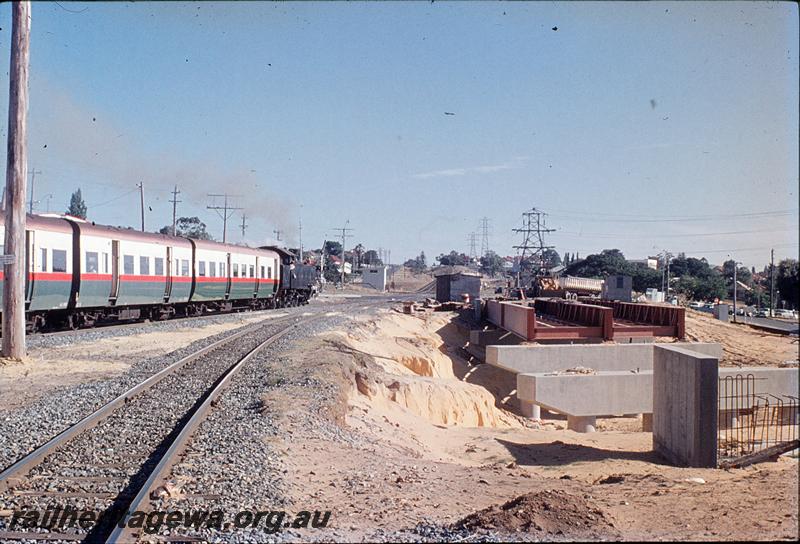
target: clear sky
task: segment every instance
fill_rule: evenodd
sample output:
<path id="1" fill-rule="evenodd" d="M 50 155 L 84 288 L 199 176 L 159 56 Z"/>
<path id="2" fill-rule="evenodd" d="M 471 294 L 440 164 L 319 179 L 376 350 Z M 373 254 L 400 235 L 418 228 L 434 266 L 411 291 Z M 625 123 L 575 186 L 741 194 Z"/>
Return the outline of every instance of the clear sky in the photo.
<path id="1" fill-rule="evenodd" d="M 561 254 L 618 248 L 634 259 L 666 249 L 723 262 L 729 253 L 747 265 L 763 266 L 774 246 L 777 258 L 798 254 L 798 8 L 795 3 L 753 2 L 301 3 L 58 3 L 33 2 L 28 167 L 36 169 L 37 210 L 65 211 L 70 192 L 81 187 L 93 221 L 139 227 L 138 181 L 144 181 L 148 231 L 171 223 L 170 190 L 179 185 L 179 215 L 199 215 L 221 239 L 222 220 L 210 209 L 207 192 L 241 195 L 230 202 L 246 208 L 249 226 L 244 241 L 271 243 L 276 227 L 295 243 L 301 217 L 304 247 L 317 247 L 348 220 L 355 236 L 347 242 L 391 249 L 394 263 L 425 251 L 429 258 L 452 249 L 468 251 L 467 237 L 484 215 L 491 220 L 490 247 L 502 255 L 513 255 L 522 212 L 534 206 L 549 213 L 548 226 L 558 229 L 548 239 Z M 0 139 L 6 142 L 10 4 L 0 4 L 0 62 L 5 64 L 0 92 Z M 229 241 L 242 241 L 239 211 L 229 223 Z"/>

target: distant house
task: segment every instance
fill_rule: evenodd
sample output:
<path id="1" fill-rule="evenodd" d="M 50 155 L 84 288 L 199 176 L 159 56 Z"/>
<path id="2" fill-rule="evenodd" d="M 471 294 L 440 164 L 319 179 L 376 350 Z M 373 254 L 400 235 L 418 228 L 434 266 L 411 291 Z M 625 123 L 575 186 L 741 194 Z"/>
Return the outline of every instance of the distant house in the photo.
<path id="1" fill-rule="evenodd" d="M 628 259 L 627 261 L 632 264 L 640 264 L 645 265 L 648 269 L 658 270 L 659 260 L 657 257 L 648 257 L 643 259 Z"/>
<path id="2" fill-rule="evenodd" d="M 332 255 L 330 258 L 333 263 L 336 270 L 341 274 L 342 267 L 342 263 L 340 258 Z M 352 264 L 349 262 L 345 262 L 344 267 L 344 274 L 352 274 Z"/>

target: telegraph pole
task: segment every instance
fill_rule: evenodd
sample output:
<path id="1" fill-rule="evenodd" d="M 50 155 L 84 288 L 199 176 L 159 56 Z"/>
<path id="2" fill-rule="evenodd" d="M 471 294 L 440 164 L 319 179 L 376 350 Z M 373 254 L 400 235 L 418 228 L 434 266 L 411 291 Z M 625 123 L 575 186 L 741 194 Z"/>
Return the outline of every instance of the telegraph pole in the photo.
<path id="1" fill-rule="evenodd" d="M 31 174 L 31 187 L 30 200 L 29 213 L 33 215 L 34 203 L 34 190 L 35 176 L 37 173 L 39 174 L 43 173 L 41 171 L 37 171 L 34 167 L 34 169 L 29 171 L 29 174 Z"/>
<path id="2" fill-rule="evenodd" d="M 274 229 L 273 232 L 276 236 L 276 240 L 279 241 L 281 241 L 281 236 L 283 232 L 282 230 L 278 229 Z"/>
<path id="3" fill-rule="evenodd" d="M 25 198 L 27 179 L 27 128 L 30 30 L 31 20 L 31 1 L 17 1 L 12 3 L 12 27 L 9 84 L 9 96 L 7 146 L 5 230 L 3 263 L 4 270 L 2 321 L 2 356 L 20 360 L 26 354 L 25 329 L 25 233 L 26 229 Z"/>
<path id="4" fill-rule="evenodd" d="M 242 221 L 241 225 L 242 237 L 244 237 L 246 232 L 246 229 L 248 225 L 246 223 L 246 215 L 244 212 L 242 215 Z"/>
<path id="5" fill-rule="evenodd" d="M 302 265 L 303 259 L 303 255 L 302 234 L 302 217 L 299 221 L 299 244 L 300 262 Z"/>
<path id="6" fill-rule="evenodd" d="M 207 209 L 215 210 L 219 216 L 223 219 L 223 243 L 226 243 L 227 229 L 227 221 L 232 215 L 234 211 L 243 210 L 241 207 L 232 207 L 228 205 L 228 198 L 238 197 L 238 195 L 218 194 L 208 194 L 207 196 L 214 199 L 214 205 L 207 206 Z M 223 206 L 216 205 L 216 199 L 221 197 L 223 198 Z M 220 214 L 220 210 L 223 212 Z"/>
<path id="7" fill-rule="evenodd" d="M 172 193 L 173 197 L 171 201 L 169 201 L 173 204 L 172 225 L 172 235 L 176 237 L 176 223 L 177 217 L 176 213 L 177 209 L 177 203 L 182 202 L 177 199 L 177 195 L 181 193 L 179 192 L 176 184 Z"/>
<path id="8" fill-rule="evenodd" d="M 139 188 L 140 192 L 141 214 L 141 231 L 144 232 L 145 230 L 145 218 L 144 205 L 143 186 L 143 182 L 141 182 L 136 185 Z"/>
<path id="9" fill-rule="evenodd" d="M 346 265 L 345 251 L 346 239 L 352 237 L 352 234 L 348 234 L 354 229 L 347 227 L 349 220 L 347 220 L 344 227 L 338 228 L 334 228 L 334 230 L 341 231 L 342 247 L 341 254 L 341 284 L 344 288 L 345 274 L 345 263 Z"/>
<path id="10" fill-rule="evenodd" d="M 770 279 L 770 309 L 769 316 L 773 318 L 774 312 L 774 286 L 775 288 L 774 279 L 774 249 L 771 249 Z"/>

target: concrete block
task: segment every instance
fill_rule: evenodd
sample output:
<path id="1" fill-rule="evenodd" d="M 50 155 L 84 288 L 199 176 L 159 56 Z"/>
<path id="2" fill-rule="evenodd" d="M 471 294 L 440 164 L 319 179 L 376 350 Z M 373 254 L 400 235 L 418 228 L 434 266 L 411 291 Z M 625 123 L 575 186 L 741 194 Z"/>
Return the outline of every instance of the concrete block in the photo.
<path id="1" fill-rule="evenodd" d="M 694 467 L 717 467 L 718 358 L 682 348 L 664 344 L 655 346 L 653 362 L 653 449 L 673 464 Z"/>
<path id="2" fill-rule="evenodd" d="M 523 373 L 517 375 L 517 395 L 520 400 L 526 402 L 533 402 L 545 408 L 564 414 L 576 416 L 609 416 L 647 412 L 652 412 L 652 376 L 651 372 L 633 373 L 629 371 L 610 371 L 586 375 L 577 374 L 557 375 Z"/>
<path id="3" fill-rule="evenodd" d="M 486 362 L 515 373 L 540 373 L 564 370 L 578 366 L 588 367 L 598 371 L 625 371 L 638 369 L 642 371 L 652 369 L 654 346 L 660 345 L 679 346 L 719 358 L 723 357 L 721 344 L 711 343 L 634 344 L 562 345 L 542 345 L 506 346 L 486 345 Z"/>

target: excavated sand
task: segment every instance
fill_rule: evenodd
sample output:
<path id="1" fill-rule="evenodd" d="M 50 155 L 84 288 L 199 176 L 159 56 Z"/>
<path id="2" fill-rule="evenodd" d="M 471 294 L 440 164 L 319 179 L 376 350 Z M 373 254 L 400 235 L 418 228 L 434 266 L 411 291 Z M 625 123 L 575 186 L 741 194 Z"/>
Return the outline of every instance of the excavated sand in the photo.
<path id="1" fill-rule="evenodd" d="M 394 418 L 410 415 L 421 418 L 434 425 L 474 427 L 515 428 L 523 426 L 518 418 L 496 407 L 494 395 L 484 387 L 457 379 L 467 373 L 468 365 L 458 354 L 446 346 L 443 338 L 450 323 L 451 316 L 441 313 L 434 313 L 421 316 L 410 316 L 388 311 L 376 319 L 360 322 L 354 331 L 338 334 L 347 346 L 356 352 L 371 356 L 375 363 L 372 368 L 362 369 L 356 373 L 354 390 L 350 394 L 349 405 L 371 412 L 372 416 Z"/>

